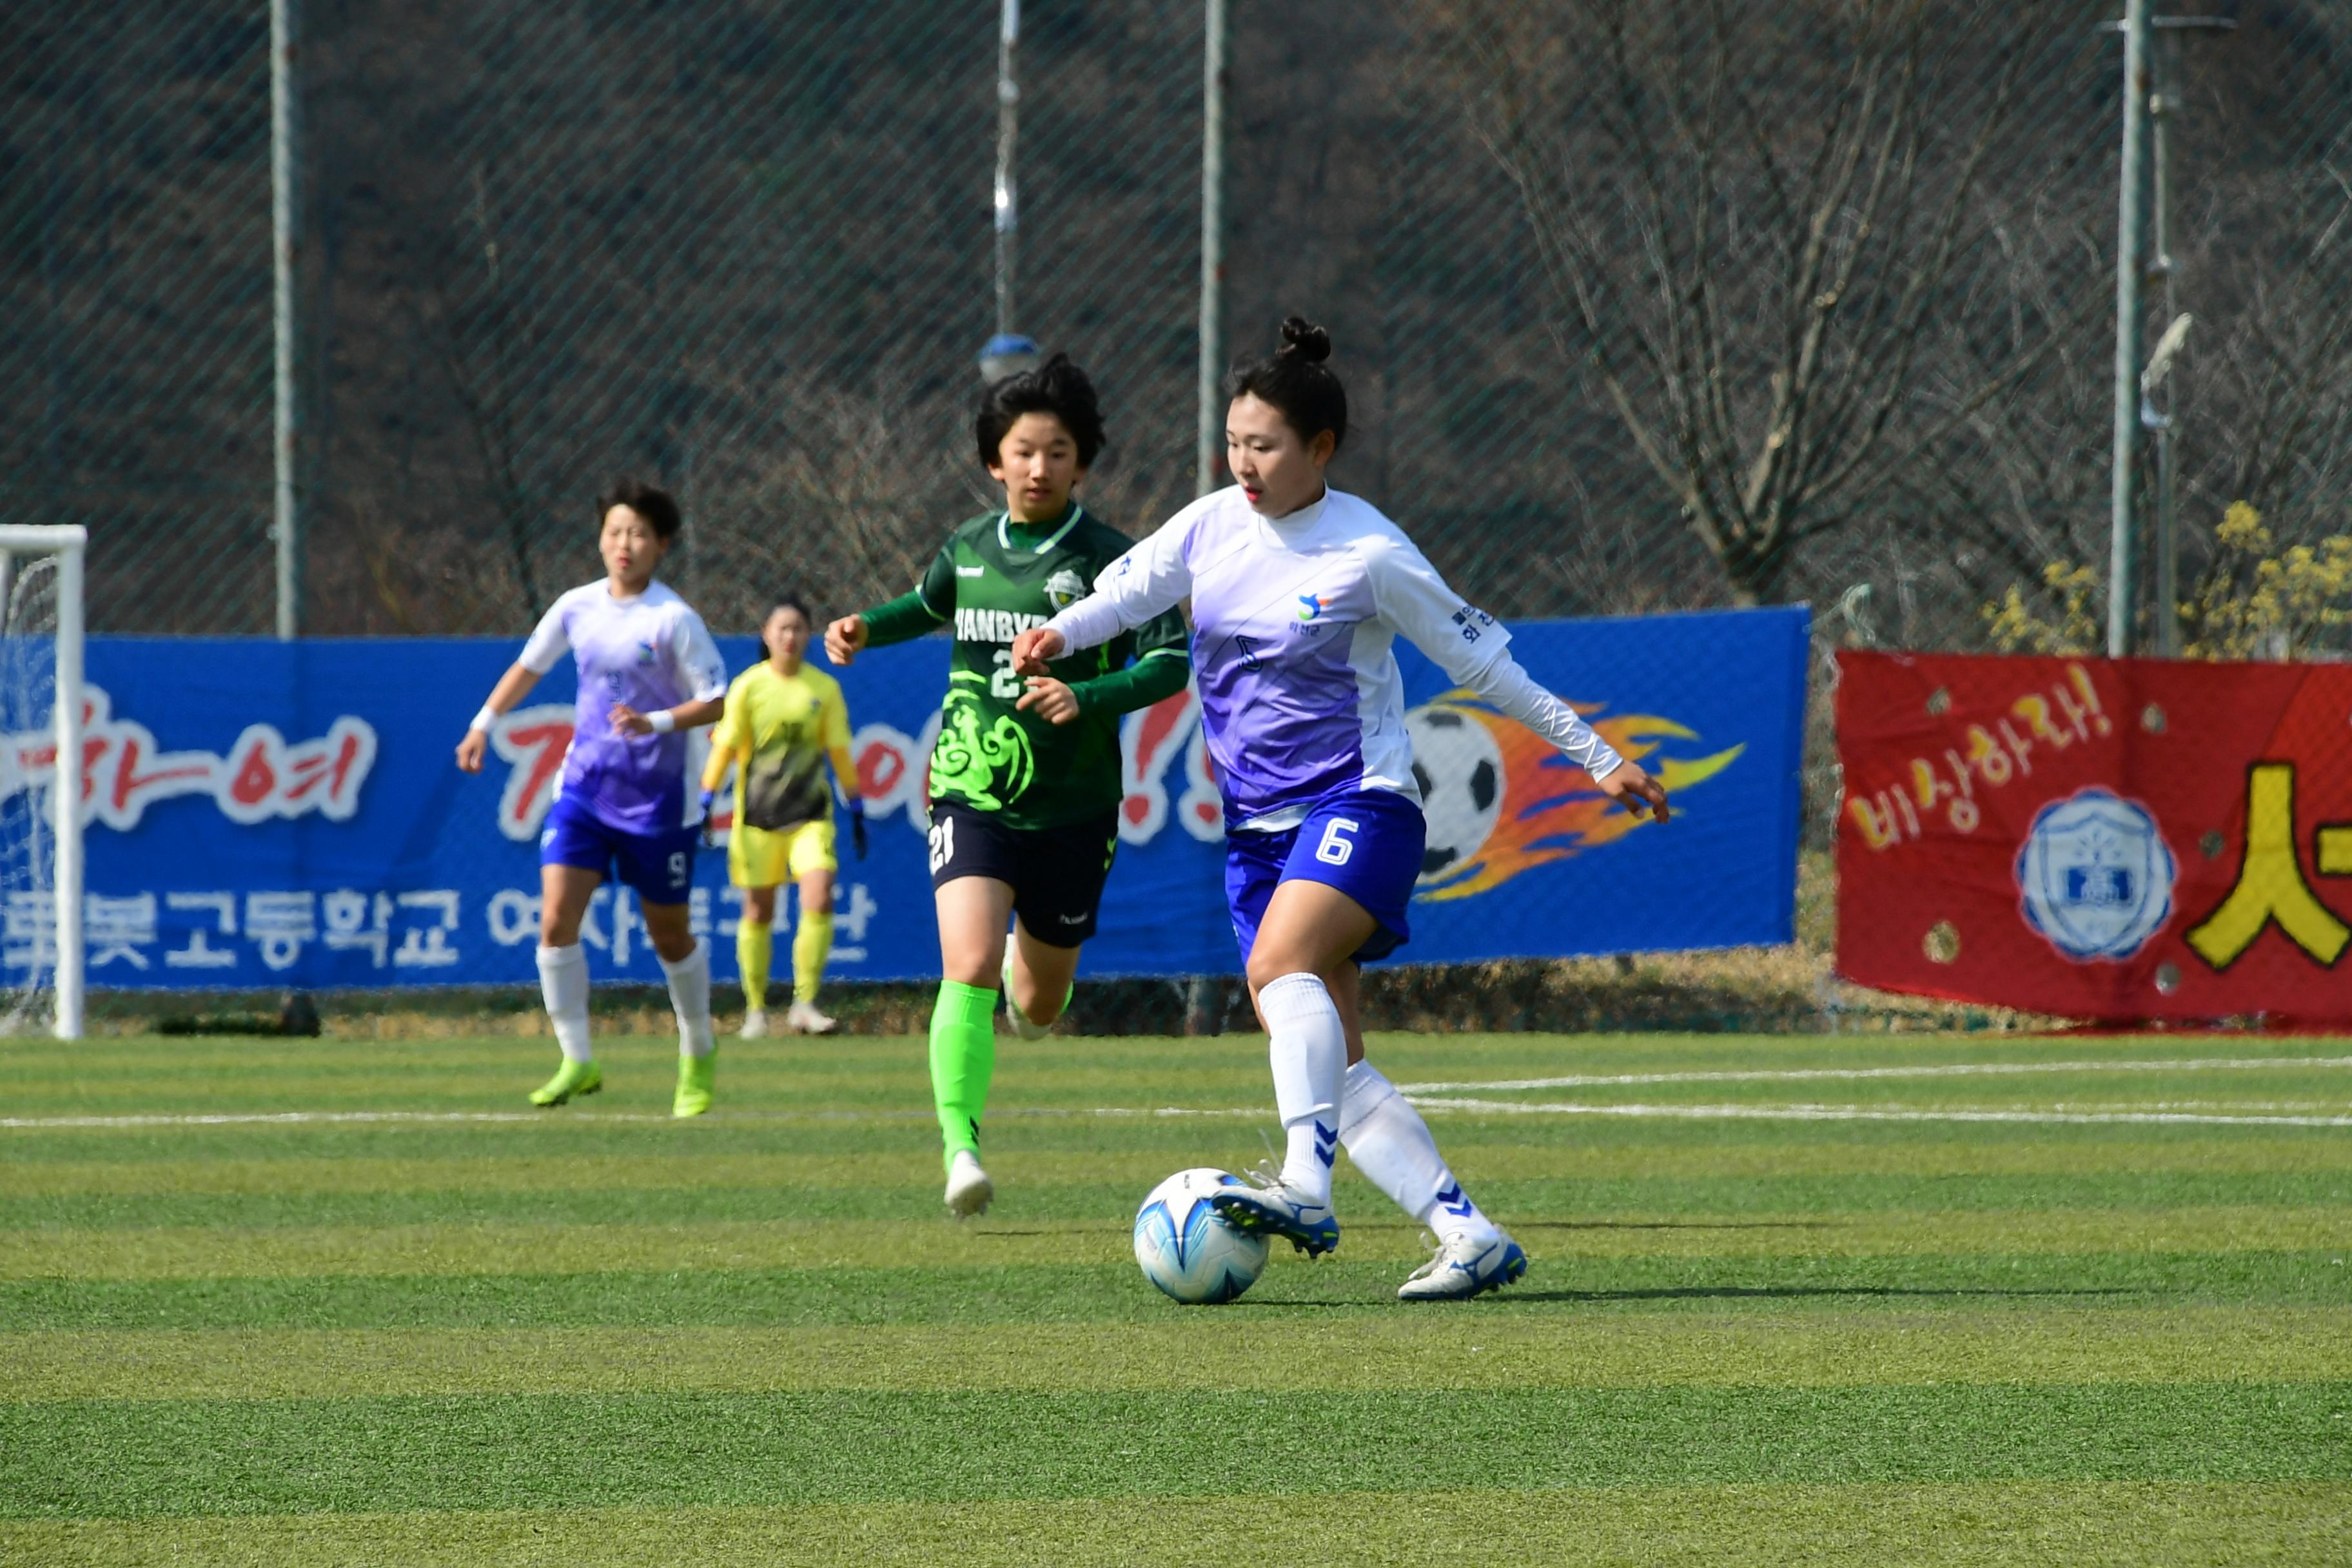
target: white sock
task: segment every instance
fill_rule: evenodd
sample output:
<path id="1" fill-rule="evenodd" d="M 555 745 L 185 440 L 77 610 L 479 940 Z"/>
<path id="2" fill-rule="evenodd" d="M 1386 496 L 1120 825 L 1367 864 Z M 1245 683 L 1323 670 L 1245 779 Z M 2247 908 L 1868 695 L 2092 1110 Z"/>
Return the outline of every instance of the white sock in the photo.
<path id="1" fill-rule="evenodd" d="M 710 975 L 709 942 L 698 940 L 688 957 L 676 963 L 661 960 L 679 1027 L 681 1056 L 700 1057 L 709 1055 L 716 1048 L 709 1007 Z"/>
<path id="2" fill-rule="evenodd" d="M 1287 1147 L 1282 1173 L 1285 1184 L 1323 1204 L 1328 1205 L 1338 1139 L 1338 1110 L 1346 1067 L 1346 1041 L 1340 1016 L 1322 980 L 1310 973 L 1280 976 L 1259 990 L 1258 1004 L 1270 1030 L 1269 1053 L 1279 1115 L 1286 1132 Z"/>
<path id="3" fill-rule="evenodd" d="M 1355 1166 L 1415 1219 L 1446 1240 L 1456 1235 L 1485 1236 L 1497 1228 L 1465 1194 L 1439 1152 L 1424 1120 L 1368 1059 L 1347 1068 L 1340 1118 L 1340 1137 Z"/>
<path id="4" fill-rule="evenodd" d="M 544 1002 L 562 1053 L 568 1060 L 584 1062 L 592 1059 L 589 1002 L 590 983 L 583 948 L 576 942 L 562 947 L 541 945 L 536 953 Z"/>

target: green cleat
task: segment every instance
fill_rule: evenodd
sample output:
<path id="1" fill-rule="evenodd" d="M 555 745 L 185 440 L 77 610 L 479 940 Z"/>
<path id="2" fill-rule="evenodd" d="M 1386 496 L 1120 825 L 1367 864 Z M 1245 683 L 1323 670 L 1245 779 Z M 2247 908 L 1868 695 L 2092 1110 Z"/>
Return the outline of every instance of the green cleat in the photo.
<path id="1" fill-rule="evenodd" d="M 593 1061 L 574 1061 L 567 1058 L 552 1078 L 529 1095 L 531 1105 L 546 1108 L 561 1105 L 576 1096 L 593 1094 L 602 1089 L 602 1071 Z"/>
<path id="2" fill-rule="evenodd" d="M 673 1117 L 681 1119 L 698 1116 L 709 1111 L 713 1100 L 716 1054 L 714 1050 L 699 1057 L 681 1055 L 679 1058 L 679 1076 L 673 1106 Z"/>

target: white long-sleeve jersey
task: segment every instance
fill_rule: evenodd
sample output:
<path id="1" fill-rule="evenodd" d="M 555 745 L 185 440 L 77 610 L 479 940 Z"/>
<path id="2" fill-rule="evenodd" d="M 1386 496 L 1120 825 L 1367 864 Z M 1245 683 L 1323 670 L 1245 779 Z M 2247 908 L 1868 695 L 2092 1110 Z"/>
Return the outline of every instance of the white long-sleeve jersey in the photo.
<path id="1" fill-rule="evenodd" d="M 1280 520 L 1261 517 L 1236 486 L 1200 498 L 1103 571 L 1090 596 L 1061 611 L 1049 624 L 1076 649 L 1097 645 L 1191 597 L 1195 631 L 1192 648 L 1207 738 L 1231 826 L 1275 830 L 1297 825 L 1318 799 L 1352 789 L 1389 790 L 1419 801 L 1393 638 L 1403 635 L 1457 682 L 1540 735 L 1599 781 L 1623 761 L 1570 706 L 1538 686 L 1507 651 L 1508 630 L 1454 594 L 1400 529 L 1369 502 L 1338 490 Z"/>

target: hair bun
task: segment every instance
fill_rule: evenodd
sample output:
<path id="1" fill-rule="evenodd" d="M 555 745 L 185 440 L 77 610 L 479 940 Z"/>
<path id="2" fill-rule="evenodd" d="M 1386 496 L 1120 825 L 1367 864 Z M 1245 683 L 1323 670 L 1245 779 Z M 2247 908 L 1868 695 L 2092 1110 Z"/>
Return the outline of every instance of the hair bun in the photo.
<path id="1" fill-rule="evenodd" d="M 1281 328 L 1282 346 L 1278 352 L 1282 356 L 1293 357 L 1308 363 L 1320 363 L 1328 358 L 1332 347 L 1330 334 L 1325 328 L 1308 321 L 1303 317 L 1295 315 L 1285 319 Z"/>

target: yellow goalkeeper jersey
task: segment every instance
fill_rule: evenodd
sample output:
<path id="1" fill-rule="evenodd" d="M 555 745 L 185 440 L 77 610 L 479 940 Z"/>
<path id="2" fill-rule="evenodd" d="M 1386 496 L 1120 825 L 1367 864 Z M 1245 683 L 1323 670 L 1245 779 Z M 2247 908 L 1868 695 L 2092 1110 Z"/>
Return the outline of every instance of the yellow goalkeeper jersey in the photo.
<path id="1" fill-rule="evenodd" d="M 823 773 L 828 756 L 837 778 L 854 780 L 847 708 L 835 679 L 804 663 L 793 676 L 780 675 L 770 661 L 762 660 L 734 679 L 726 694 L 723 714 L 714 731 L 702 787 L 715 791 L 724 783 L 730 765 L 740 764 L 735 809 L 735 823 L 767 831 L 779 831 L 830 817 L 833 793 Z"/>

